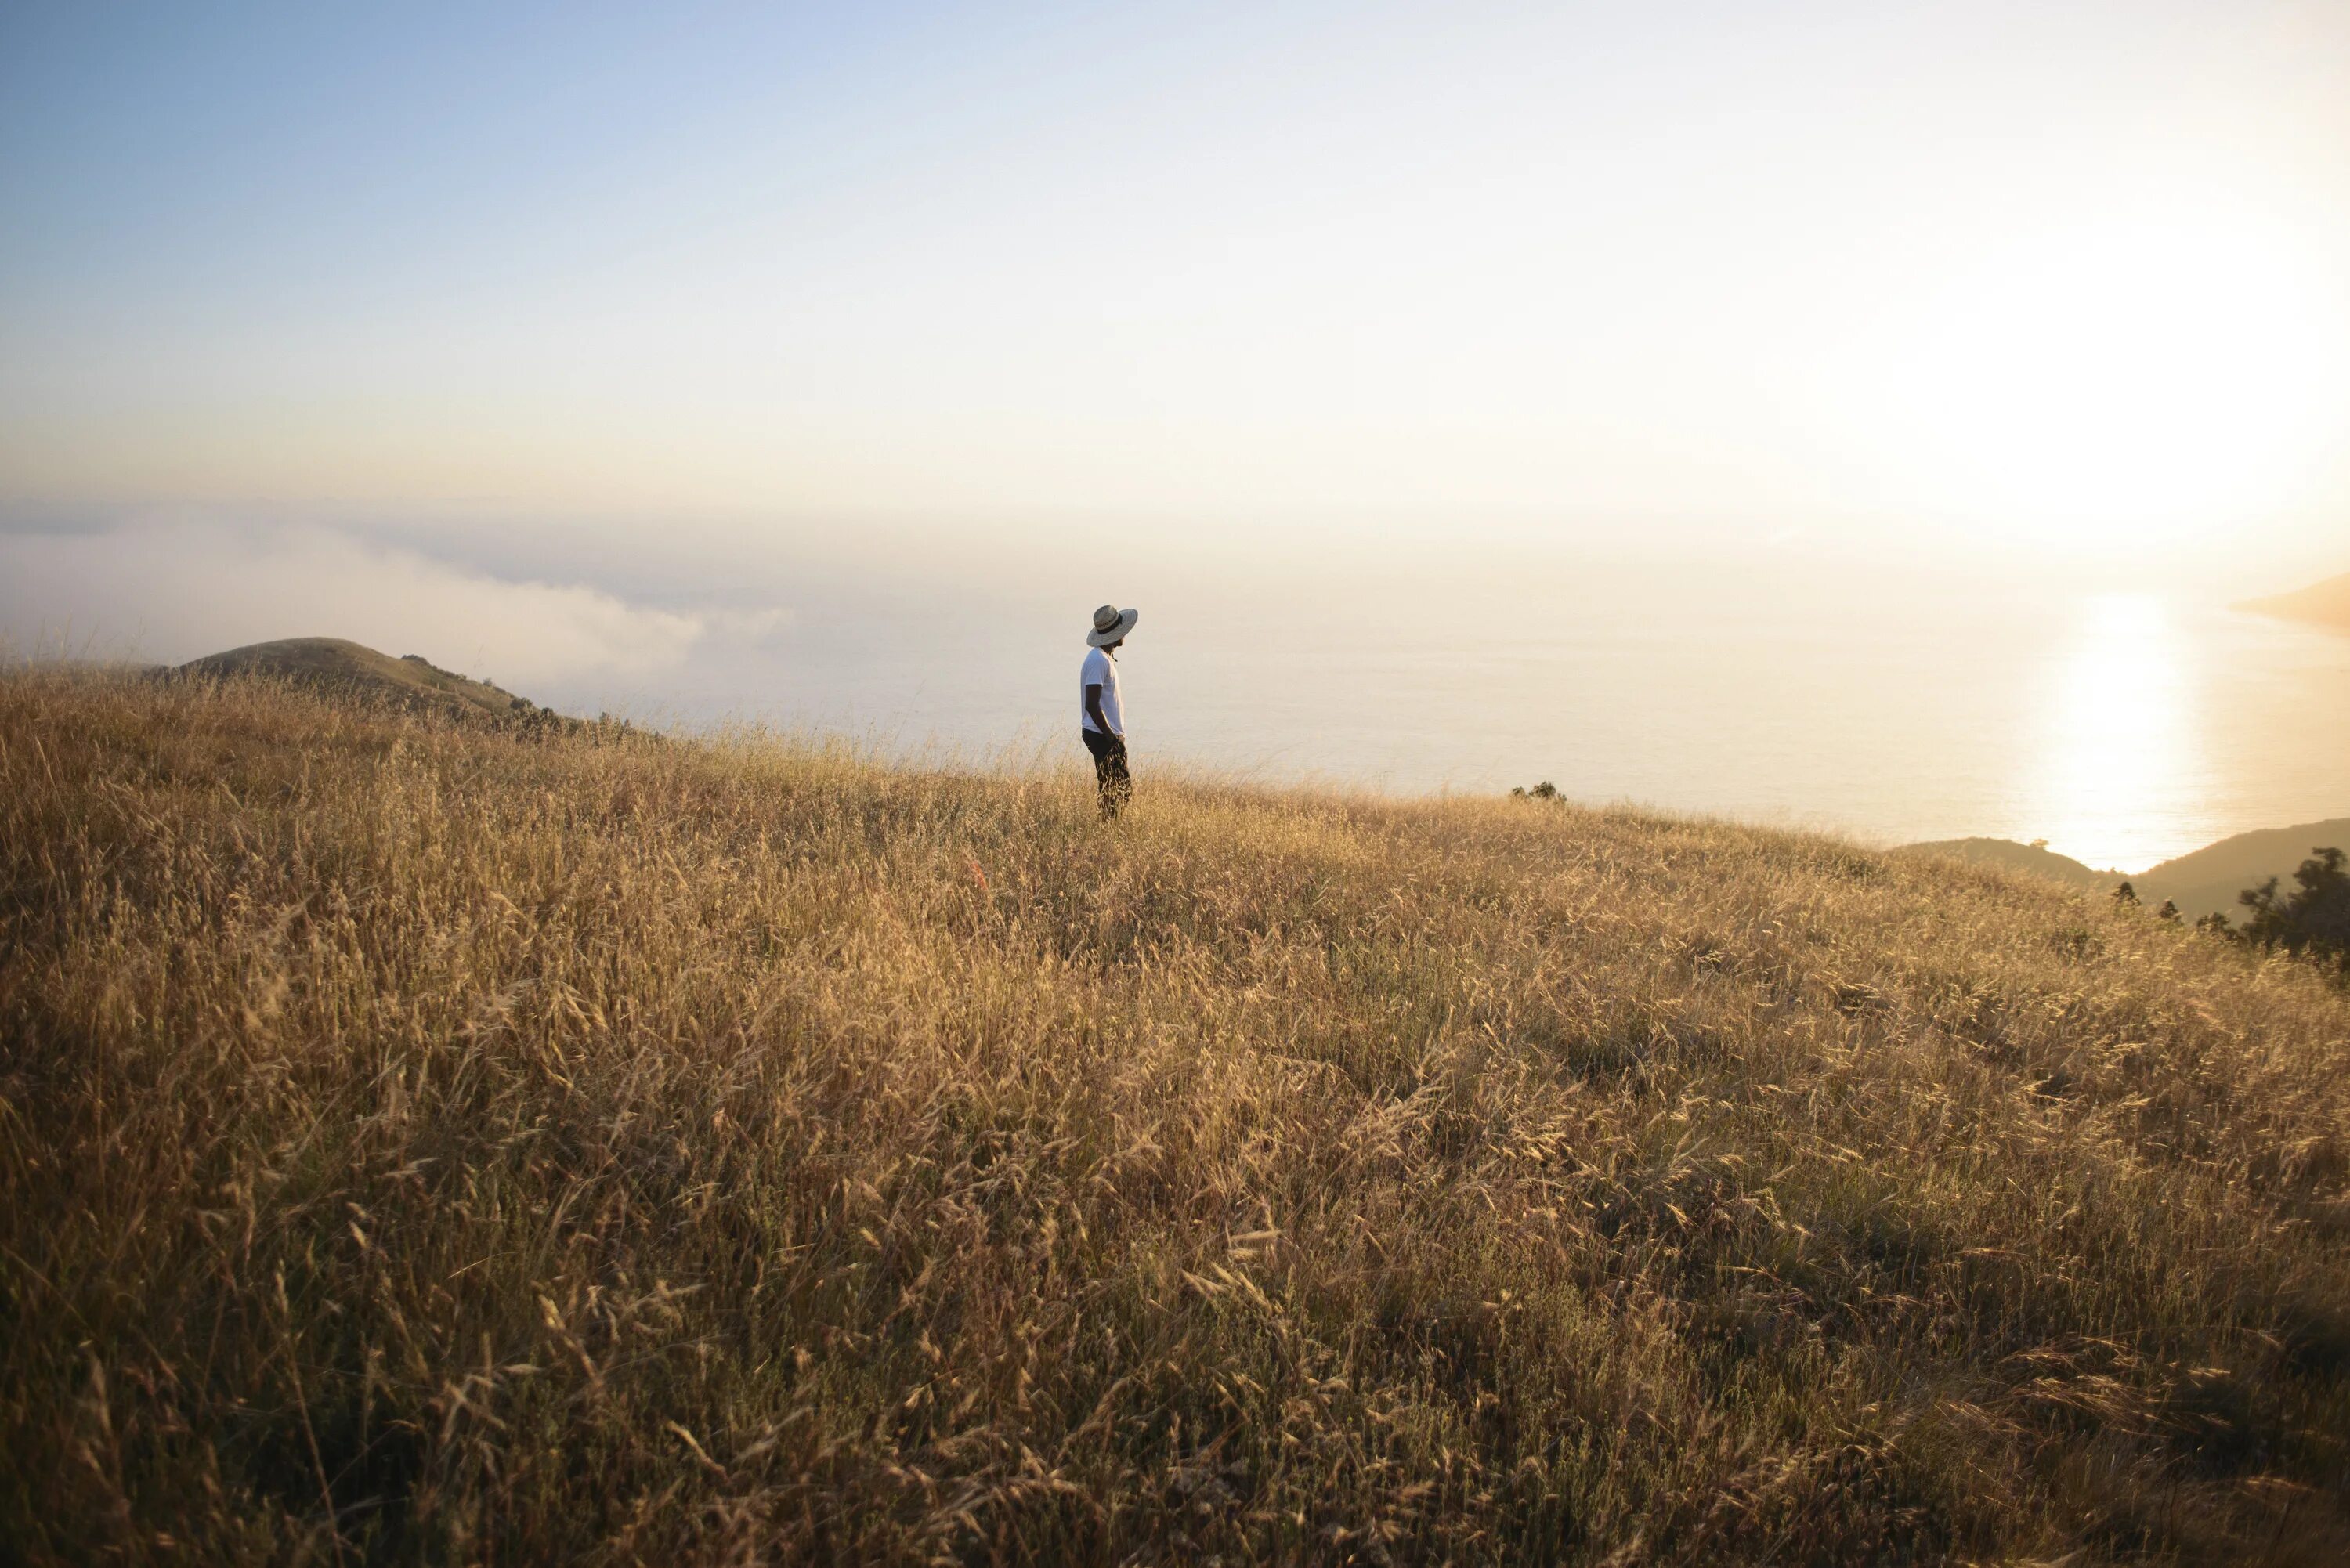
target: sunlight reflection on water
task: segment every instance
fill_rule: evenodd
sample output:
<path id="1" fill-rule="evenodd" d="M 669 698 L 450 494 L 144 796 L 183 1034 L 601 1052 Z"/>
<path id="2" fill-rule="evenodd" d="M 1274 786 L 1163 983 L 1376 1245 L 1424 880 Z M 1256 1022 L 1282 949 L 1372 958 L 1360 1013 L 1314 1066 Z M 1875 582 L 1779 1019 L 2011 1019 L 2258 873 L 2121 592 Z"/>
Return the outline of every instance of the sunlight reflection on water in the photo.
<path id="1" fill-rule="evenodd" d="M 2096 866 L 2131 872 L 2235 833 L 2350 814 L 2350 639 L 2183 598 L 2071 592 L 2060 585 L 1904 583 L 1686 569 L 1667 576 L 1628 568 L 1451 585 L 1436 577 L 1330 584 L 1159 581 L 1125 664 L 1139 757 L 1152 767 L 1184 762 L 1248 780 L 1315 778 L 1347 786 L 1493 794 L 1547 778 L 1569 797 L 1842 831 L 1884 844 L 1979 835 L 2033 840 Z M 693 660 L 669 677 L 666 717 L 691 722 L 731 713 L 860 735 L 890 751 L 1084 766 L 1072 718 L 1078 644 L 1061 605 L 997 595 L 808 611 L 765 646 L 732 660 Z M 568 694 L 575 711 L 631 711 L 614 692 Z"/>
<path id="2" fill-rule="evenodd" d="M 2085 600 L 2069 638 L 2056 657 L 2043 701 L 2042 722 L 2025 794 L 2028 815 L 2064 851 L 2095 865 L 2141 867 L 2175 852 L 2180 838 L 2177 789 L 2208 772 L 2199 710 L 2201 691 L 2189 660 L 2196 645 L 2180 633 L 2166 603 L 2148 595 L 2105 594 Z"/>

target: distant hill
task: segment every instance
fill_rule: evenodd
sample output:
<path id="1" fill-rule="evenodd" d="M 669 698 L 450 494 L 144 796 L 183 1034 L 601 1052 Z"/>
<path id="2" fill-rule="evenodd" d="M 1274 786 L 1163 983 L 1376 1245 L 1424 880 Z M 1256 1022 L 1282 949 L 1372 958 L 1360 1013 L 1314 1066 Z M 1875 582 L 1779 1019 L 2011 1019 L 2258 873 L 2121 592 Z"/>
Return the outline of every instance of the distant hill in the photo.
<path id="1" fill-rule="evenodd" d="M 2177 904 L 2183 918 L 2191 921 L 2215 911 L 2236 916 L 2239 894 L 2273 876 L 2289 884 L 2294 870 L 2317 846 L 2350 847 L 2350 816 L 2236 835 L 2128 877 L 2142 902 L 2156 907 L 2167 898 Z M 1900 851 L 1936 854 L 2033 875 L 2087 890 L 2107 890 L 2122 879 L 2119 872 L 2095 870 L 2080 862 L 2037 846 L 1998 838 L 1976 837 L 1907 845 Z"/>
<path id="2" fill-rule="evenodd" d="M 277 678 L 333 694 L 377 700 L 413 711 L 460 719 L 542 722 L 572 722 L 499 687 L 442 669 L 415 654 L 395 658 L 351 641 L 331 638 L 298 638 L 256 643 L 197 659 L 167 672 L 172 676 L 224 679 L 256 676 Z"/>
<path id="3" fill-rule="evenodd" d="M 2350 816 L 2237 835 L 2158 865 L 2132 881 L 2142 900 L 2156 903 L 2166 898 L 2177 903 L 2185 918 L 2192 920 L 2217 909 L 2233 917 L 2239 912 L 2238 894 L 2274 875 L 2290 886 L 2293 871 L 2319 846 L 2350 847 Z"/>
<path id="4" fill-rule="evenodd" d="M 2264 615 L 2303 621 L 2350 632 L 2350 573 L 2344 573 L 2293 593 L 2240 602 L 2232 607 Z"/>
<path id="5" fill-rule="evenodd" d="M 2028 845 L 2007 839 L 1978 836 L 1952 840 L 1918 843 L 1902 846 L 1903 851 L 1943 855 L 1965 860 L 2036 875 L 2079 888 L 2100 889 L 2110 888 L 2118 878 L 2118 873 L 2097 871 L 2073 858 L 2054 853 L 2038 845 Z"/>

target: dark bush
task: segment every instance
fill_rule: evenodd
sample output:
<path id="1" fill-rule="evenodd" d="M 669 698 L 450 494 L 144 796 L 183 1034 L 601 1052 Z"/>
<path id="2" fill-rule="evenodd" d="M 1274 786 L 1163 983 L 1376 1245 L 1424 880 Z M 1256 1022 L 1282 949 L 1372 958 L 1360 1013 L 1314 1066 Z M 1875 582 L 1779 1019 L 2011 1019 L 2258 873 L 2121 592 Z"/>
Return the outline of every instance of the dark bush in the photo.
<path id="1" fill-rule="evenodd" d="M 2350 981 L 2350 873 L 2345 870 L 2345 853 L 2339 847 L 2319 847 L 2295 872 L 2296 891 L 2280 898 L 2278 877 L 2269 877 L 2261 887 L 2240 893 L 2239 901 L 2249 911 L 2241 933 L 2245 940 L 2314 958 Z"/>

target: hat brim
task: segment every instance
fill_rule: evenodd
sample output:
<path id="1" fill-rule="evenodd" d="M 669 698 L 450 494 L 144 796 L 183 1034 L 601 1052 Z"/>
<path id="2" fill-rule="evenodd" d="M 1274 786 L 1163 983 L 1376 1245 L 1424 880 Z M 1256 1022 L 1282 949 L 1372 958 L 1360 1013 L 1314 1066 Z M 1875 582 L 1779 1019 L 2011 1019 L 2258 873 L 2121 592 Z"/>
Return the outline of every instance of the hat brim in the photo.
<path id="1" fill-rule="evenodd" d="M 1128 608 L 1121 612 L 1116 624 L 1108 628 L 1088 632 L 1087 645 L 1096 648 L 1104 648 L 1120 640 L 1130 631 L 1139 619 L 1139 609 Z"/>

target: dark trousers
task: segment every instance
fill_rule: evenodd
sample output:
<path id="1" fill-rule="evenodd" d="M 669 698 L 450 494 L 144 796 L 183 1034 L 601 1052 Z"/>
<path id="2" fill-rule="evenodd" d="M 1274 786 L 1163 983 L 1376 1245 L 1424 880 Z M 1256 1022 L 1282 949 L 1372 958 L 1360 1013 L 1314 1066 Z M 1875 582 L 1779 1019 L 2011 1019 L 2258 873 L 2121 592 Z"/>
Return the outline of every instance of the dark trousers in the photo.
<path id="1" fill-rule="evenodd" d="M 1115 817 L 1129 797 L 1132 788 L 1124 738 L 1082 728 L 1081 736 L 1096 764 L 1101 815 L 1106 818 Z"/>

